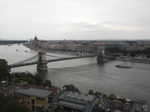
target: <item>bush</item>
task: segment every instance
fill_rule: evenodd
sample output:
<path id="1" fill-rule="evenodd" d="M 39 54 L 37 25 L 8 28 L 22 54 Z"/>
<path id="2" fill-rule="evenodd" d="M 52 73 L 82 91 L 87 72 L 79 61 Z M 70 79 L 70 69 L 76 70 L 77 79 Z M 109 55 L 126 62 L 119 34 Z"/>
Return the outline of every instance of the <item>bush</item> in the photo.
<path id="1" fill-rule="evenodd" d="M 14 97 L 8 97 L 0 96 L 0 112 L 32 112 L 30 110 L 25 107 L 21 105 L 16 101 Z"/>
<path id="2" fill-rule="evenodd" d="M 3 80 L 7 78 L 7 76 L 8 78 L 10 74 L 9 73 L 9 69 L 7 61 L 4 59 L 0 59 L 0 80 Z"/>

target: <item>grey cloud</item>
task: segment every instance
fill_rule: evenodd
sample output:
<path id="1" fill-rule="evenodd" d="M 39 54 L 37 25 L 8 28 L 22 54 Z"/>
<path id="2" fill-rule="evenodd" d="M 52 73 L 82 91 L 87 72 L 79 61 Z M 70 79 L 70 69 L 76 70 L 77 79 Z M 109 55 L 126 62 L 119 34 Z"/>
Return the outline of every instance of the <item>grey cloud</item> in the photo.
<path id="1" fill-rule="evenodd" d="M 12 0 L 14 1 L 6 0 L 0 0 L 0 38 L 7 39 L 27 39 L 32 38 L 36 33 L 43 39 L 62 39 L 66 38 L 73 39 L 128 39 L 150 39 L 150 14 L 149 16 L 150 6 L 149 8 L 150 0 L 60 0 L 29 0 Z"/>

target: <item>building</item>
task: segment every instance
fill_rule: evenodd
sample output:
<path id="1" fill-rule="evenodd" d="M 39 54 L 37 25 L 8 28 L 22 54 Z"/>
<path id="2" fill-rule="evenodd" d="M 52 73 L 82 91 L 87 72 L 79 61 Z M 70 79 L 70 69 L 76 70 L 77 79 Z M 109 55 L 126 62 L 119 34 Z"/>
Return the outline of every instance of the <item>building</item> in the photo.
<path id="1" fill-rule="evenodd" d="M 18 99 L 20 103 L 24 105 L 32 111 L 35 112 L 47 111 L 48 110 L 49 102 L 51 102 L 52 96 L 53 96 L 53 92 L 48 90 L 42 89 L 33 88 L 29 88 L 23 89 L 25 88 L 20 88 L 16 90 L 15 93 L 15 94 Z"/>
<path id="2" fill-rule="evenodd" d="M 62 112 L 93 112 L 93 110 L 96 105 L 98 101 L 96 97 L 96 96 L 91 95 L 87 95 L 76 92 L 66 91 L 64 91 L 60 93 L 57 97 L 54 103 L 56 108 L 55 109 L 54 108 L 55 112 L 61 111 Z"/>

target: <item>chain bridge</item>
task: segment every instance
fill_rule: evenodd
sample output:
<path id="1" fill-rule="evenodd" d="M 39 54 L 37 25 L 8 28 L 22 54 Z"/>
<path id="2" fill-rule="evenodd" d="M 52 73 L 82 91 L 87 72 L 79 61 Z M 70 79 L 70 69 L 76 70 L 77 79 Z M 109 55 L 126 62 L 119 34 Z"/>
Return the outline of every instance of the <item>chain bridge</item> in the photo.
<path id="1" fill-rule="evenodd" d="M 99 64 L 103 63 L 103 57 L 102 53 L 97 54 L 99 55 L 89 55 L 77 56 L 63 57 L 47 54 L 47 53 L 43 51 L 39 51 L 38 54 L 29 58 L 15 63 L 8 65 L 10 69 L 18 67 L 33 65 L 35 65 L 36 63 L 37 67 L 37 73 L 43 73 L 43 71 L 45 72 L 49 71 L 48 70 L 47 64 L 53 62 L 61 61 L 70 60 L 77 59 L 86 58 L 95 57 L 97 56 L 97 63 Z M 49 57 L 52 59 L 47 59 L 47 57 Z"/>

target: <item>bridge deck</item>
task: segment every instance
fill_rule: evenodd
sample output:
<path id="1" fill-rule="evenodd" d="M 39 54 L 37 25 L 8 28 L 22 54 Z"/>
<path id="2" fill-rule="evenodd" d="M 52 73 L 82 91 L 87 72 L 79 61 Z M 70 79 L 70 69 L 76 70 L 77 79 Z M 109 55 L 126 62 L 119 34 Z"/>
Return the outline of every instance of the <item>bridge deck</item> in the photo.
<path id="1" fill-rule="evenodd" d="M 95 57 L 97 55 L 91 55 L 87 56 L 83 56 L 75 57 L 71 57 L 67 58 L 69 57 L 65 58 L 62 58 L 50 60 L 47 60 L 47 63 L 61 61 L 69 60 L 76 59 L 87 58 L 91 57 Z M 21 67 L 24 66 L 33 65 L 38 63 L 38 61 L 36 61 L 34 62 L 24 63 L 20 64 L 12 65 L 14 64 L 8 66 L 11 68 Z"/>

